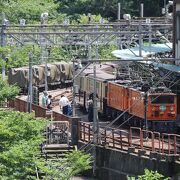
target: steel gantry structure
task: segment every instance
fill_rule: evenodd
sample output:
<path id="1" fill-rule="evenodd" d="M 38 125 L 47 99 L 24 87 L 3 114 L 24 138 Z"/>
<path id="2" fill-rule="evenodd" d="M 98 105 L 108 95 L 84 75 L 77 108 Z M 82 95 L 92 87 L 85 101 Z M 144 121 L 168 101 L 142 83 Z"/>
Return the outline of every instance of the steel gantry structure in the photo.
<path id="1" fill-rule="evenodd" d="M 21 26 L 15 25 L 7 26 L 5 25 L 1 26 L 1 37 L 3 34 L 6 38 L 6 44 L 14 44 L 14 45 L 18 44 L 22 45 L 29 44 L 35 44 L 40 45 L 43 43 L 53 46 L 64 46 L 75 45 L 81 47 L 87 47 L 88 45 L 92 45 L 96 44 L 100 45 L 111 44 L 123 46 L 123 44 L 128 44 L 138 40 L 140 35 L 141 35 L 143 39 L 148 39 L 151 34 L 152 40 L 161 36 L 169 37 L 167 39 L 172 39 L 172 22 L 165 19 L 155 20 L 151 20 L 150 18 L 145 20 L 144 19 L 127 21 L 123 20 L 116 23 L 112 23 L 102 24 L 99 23 L 95 24 L 73 25 L 54 24 L 54 25 L 43 24 L 37 25 L 29 25 Z"/>

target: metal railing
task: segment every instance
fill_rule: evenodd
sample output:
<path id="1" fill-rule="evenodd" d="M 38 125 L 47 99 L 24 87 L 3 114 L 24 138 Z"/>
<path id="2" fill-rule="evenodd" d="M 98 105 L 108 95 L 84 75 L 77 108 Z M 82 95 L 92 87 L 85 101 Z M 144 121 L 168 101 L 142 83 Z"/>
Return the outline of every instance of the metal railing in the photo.
<path id="1" fill-rule="evenodd" d="M 104 146 L 117 149 L 124 150 L 128 151 L 128 149 L 133 147 L 135 150 L 135 154 L 139 150 L 144 150 L 146 155 L 150 155 L 151 152 L 160 154 L 165 155 L 173 155 L 175 156 L 180 155 L 180 135 L 176 134 L 169 134 L 156 132 L 144 130 L 140 128 L 134 127 L 132 127 L 128 130 L 118 129 L 114 128 L 110 128 L 100 127 L 98 143 L 98 145 Z M 91 123 L 83 122 L 79 122 L 79 140 L 86 142 L 88 142 L 92 141 L 93 137 L 93 126 Z"/>
<path id="2" fill-rule="evenodd" d="M 127 150 L 132 147 L 135 149 L 135 152 L 139 152 L 136 150 L 145 150 L 147 154 L 150 154 L 150 152 L 153 152 L 161 154 L 170 155 L 180 155 L 180 135 L 176 134 L 169 134 L 150 131 L 144 130 L 140 128 L 134 127 L 132 127 L 128 130 L 119 129 L 102 127 L 100 125 L 100 128 L 98 136 L 98 144 L 104 146 L 114 148 L 116 149 Z M 79 140 L 86 142 L 93 142 L 93 127 L 92 123 L 83 122 L 79 122 L 78 131 L 78 136 Z M 12 107 L 16 110 L 22 112 L 27 112 L 27 102 L 23 100 L 16 98 L 14 102 L 10 102 L 8 103 L 8 107 Z M 38 117 L 47 117 L 46 110 L 46 109 L 42 107 L 37 105 L 33 105 L 32 108 L 35 112 L 35 116 Z M 53 120 L 58 121 L 69 121 L 70 127 L 70 133 L 71 131 L 71 124 L 72 122 L 65 116 L 61 114 L 56 112 L 52 112 L 52 116 Z"/>

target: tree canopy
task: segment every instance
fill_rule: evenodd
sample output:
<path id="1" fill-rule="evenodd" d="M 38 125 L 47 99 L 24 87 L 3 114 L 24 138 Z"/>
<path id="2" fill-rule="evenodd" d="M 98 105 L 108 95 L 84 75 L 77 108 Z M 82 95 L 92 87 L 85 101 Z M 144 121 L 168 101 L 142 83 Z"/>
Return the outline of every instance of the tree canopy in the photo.
<path id="1" fill-rule="evenodd" d="M 57 17 L 57 11 L 58 3 L 55 3 L 54 0 L 38 0 L 34 1 L 28 0 L 10 0 L 8 1 L 1 1 L 0 4 L 0 11 L 4 13 L 5 13 L 5 17 L 11 22 L 15 23 L 19 23 L 20 19 L 25 19 L 27 23 L 30 23 L 40 21 L 40 17 L 41 13 L 48 12 L 49 14 L 49 19 L 52 19 Z"/>
<path id="2" fill-rule="evenodd" d="M 118 3 L 121 3 L 121 15 L 128 13 L 134 16 L 140 16 L 140 4 L 144 2 L 144 16 L 149 17 L 161 16 L 161 10 L 164 5 L 164 1 L 160 0 L 115 0 L 76 0 L 43 0 L 45 1 L 37 0 L 32 2 L 31 0 L 11 0 L 7 1 L 0 1 L 0 11 L 5 14 L 6 18 L 12 23 L 19 23 L 20 19 L 25 19 L 27 23 L 40 22 L 40 17 L 41 13 L 45 12 L 49 12 L 48 20 L 49 22 L 62 23 L 65 18 L 69 18 L 76 21 L 79 17 L 81 15 L 90 13 L 96 15 L 100 15 L 104 18 L 108 18 L 110 20 L 117 20 Z M 3 15 L 0 17 L 3 18 Z"/>
<path id="3" fill-rule="evenodd" d="M 90 163 L 91 163 L 91 159 L 90 155 L 84 153 L 79 151 L 74 151 L 66 155 L 64 159 L 60 158 L 55 162 L 49 161 L 45 161 L 45 159 L 40 156 L 40 146 L 45 140 L 43 134 L 43 132 L 48 123 L 45 119 L 35 119 L 32 114 L 9 111 L 0 110 L 0 165 L 0 179 L 7 180 L 14 180 L 25 179 L 29 180 L 36 179 L 36 172 L 47 174 L 47 180 L 52 178 L 55 180 L 68 180 L 73 176 L 83 171 L 91 168 Z"/>
<path id="4" fill-rule="evenodd" d="M 1 77 L 0 78 L 0 102 L 3 102 L 7 100 L 10 100 L 16 97 L 20 90 L 17 86 L 13 85 L 12 86 L 7 83 L 7 81 L 3 81 Z"/>
<path id="5" fill-rule="evenodd" d="M 42 131 L 45 127 L 47 121 L 37 120 L 30 114 L 17 112 L 7 111 L 0 111 L 0 140 L 1 138 L 0 147 L 0 179 L 29 179 L 31 173 L 35 172 L 37 165 L 38 164 L 42 163 L 40 159 L 36 158 L 39 154 L 39 146 L 43 140 Z"/>

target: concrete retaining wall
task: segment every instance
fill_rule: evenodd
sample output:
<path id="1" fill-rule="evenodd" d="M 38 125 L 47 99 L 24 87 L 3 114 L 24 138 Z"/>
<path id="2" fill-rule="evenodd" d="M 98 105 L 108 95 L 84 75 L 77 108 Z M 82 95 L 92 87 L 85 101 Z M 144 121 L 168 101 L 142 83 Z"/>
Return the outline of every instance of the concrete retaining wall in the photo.
<path id="1" fill-rule="evenodd" d="M 173 177 L 174 180 L 179 180 L 180 180 L 180 163 L 179 161 L 175 161 L 171 158 L 166 158 L 164 157 L 163 159 L 159 158 L 160 159 L 150 158 L 145 156 L 141 156 L 137 154 L 120 151 L 119 150 L 107 149 L 103 147 L 98 146 L 96 150 L 97 156 L 97 175 L 99 180 L 120 180 L 127 179 L 127 176 L 136 176 L 140 175 L 144 173 L 144 169 L 146 168 L 150 170 L 157 171 L 167 177 Z M 82 143 L 79 143 L 80 146 L 82 146 Z M 178 179 L 178 175 L 179 175 L 179 179 Z"/>

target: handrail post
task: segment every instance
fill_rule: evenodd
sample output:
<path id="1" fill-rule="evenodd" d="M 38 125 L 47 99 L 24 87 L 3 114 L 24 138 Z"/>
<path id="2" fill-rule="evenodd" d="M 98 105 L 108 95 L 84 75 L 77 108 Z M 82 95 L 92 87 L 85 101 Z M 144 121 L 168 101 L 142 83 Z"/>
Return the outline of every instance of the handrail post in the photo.
<path id="1" fill-rule="evenodd" d="M 112 129 L 112 133 L 113 145 L 113 149 L 115 147 L 114 136 L 114 129 Z"/>
<path id="2" fill-rule="evenodd" d="M 158 133 L 158 137 L 159 147 L 159 152 L 161 152 L 161 148 L 160 141 L 160 133 Z"/>
<path id="3" fill-rule="evenodd" d="M 81 139 L 81 122 L 78 122 L 78 131 L 79 129 L 78 134 L 78 139 L 82 140 Z"/>
<path id="4" fill-rule="evenodd" d="M 162 154 L 164 154 L 164 134 L 162 134 Z"/>
<path id="5" fill-rule="evenodd" d="M 130 148 L 132 145 L 132 128 L 130 128 L 130 131 L 128 137 L 128 141 Z"/>
<path id="6" fill-rule="evenodd" d="M 152 144 L 152 152 L 156 151 L 155 150 L 154 138 L 154 134 L 155 133 L 151 132 Z"/>
<path id="7" fill-rule="evenodd" d="M 143 148 L 143 133 L 141 129 L 140 131 L 140 146 L 142 150 Z M 146 132 L 147 134 L 147 131 Z"/>
<path id="8" fill-rule="evenodd" d="M 104 130 L 104 136 L 105 146 L 106 144 L 106 136 L 107 132 L 106 131 L 106 127 Z"/>
<path id="9" fill-rule="evenodd" d="M 83 139 L 85 142 L 85 123 L 83 123 Z"/>
<path id="10" fill-rule="evenodd" d="M 123 149 L 122 144 L 122 131 L 120 131 L 120 139 L 121 145 L 121 149 Z"/>
<path id="11" fill-rule="evenodd" d="M 177 148 L 176 139 L 176 135 L 174 135 L 174 153 L 176 156 L 177 152 Z"/>
<path id="12" fill-rule="evenodd" d="M 170 135 L 168 135 L 168 154 L 170 154 Z"/>
<path id="13" fill-rule="evenodd" d="M 90 140 L 90 123 L 88 126 L 88 143 Z"/>

